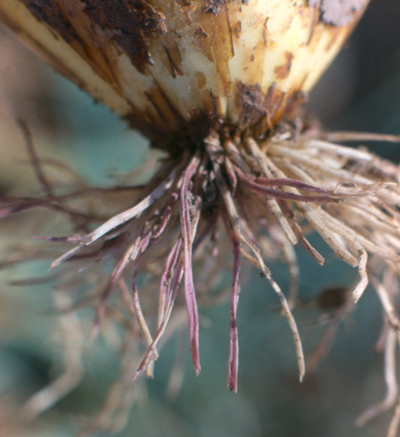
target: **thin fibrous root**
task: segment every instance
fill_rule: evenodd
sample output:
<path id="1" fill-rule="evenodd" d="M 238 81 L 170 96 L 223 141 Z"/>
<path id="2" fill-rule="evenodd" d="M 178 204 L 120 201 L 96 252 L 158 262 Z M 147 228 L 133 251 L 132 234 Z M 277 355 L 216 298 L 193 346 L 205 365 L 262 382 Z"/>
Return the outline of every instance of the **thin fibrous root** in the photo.
<path id="1" fill-rule="evenodd" d="M 400 321 L 398 317 L 397 313 L 386 288 L 381 284 L 375 276 L 370 276 L 370 280 L 381 302 L 383 310 L 391 329 L 395 331 L 400 338 Z"/>
<path id="2" fill-rule="evenodd" d="M 260 254 L 258 247 L 247 238 L 243 234 L 240 228 L 241 221 L 237 212 L 230 192 L 221 173 L 220 164 L 220 155 L 222 150 L 217 136 L 211 136 L 205 140 L 208 153 L 212 161 L 216 177 L 218 187 L 225 204 L 227 214 L 231 222 L 232 227 L 240 241 L 244 245 L 248 247 L 255 257 L 249 255 L 241 248 L 242 257 L 243 256 L 261 270 L 270 283 L 280 300 L 283 308 L 284 313 L 291 329 L 295 344 L 297 357 L 299 368 L 299 378 L 301 382 L 305 374 L 305 366 L 304 355 L 300 338 L 297 326 L 289 307 L 286 298 L 276 283 L 272 278 L 270 272 L 265 265 Z"/>
<path id="3" fill-rule="evenodd" d="M 180 212 L 181 224 L 184 247 L 184 269 L 185 299 L 187 307 L 189 326 L 190 348 L 193 363 L 197 376 L 200 372 L 201 368 L 199 358 L 199 339 L 198 341 L 199 330 L 198 313 L 196 295 L 193 279 L 192 262 L 192 246 L 193 242 L 192 235 L 192 229 L 194 237 L 196 233 L 196 228 L 191 221 L 189 206 L 187 195 L 190 182 L 200 162 L 200 158 L 196 155 L 189 164 L 185 172 L 180 195 Z"/>
<path id="4" fill-rule="evenodd" d="M 398 386 L 396 372 L 397 369 L 396 364 L 396 345 L 398 341 L 396 333 L 390 330 L 388 333 L 385 346 L 385 370 L 386 396 L 382 401 L 371 407 L 360 416 L 356 421 L 356 425 L 360 427 L 364 426 L 370 420 L 393 407 L 396 401 L 398 390 Z"/>
<path id="5" fill-rule="evenodd" d="M 398 431 L 400 422 L 400 396 L 398 396 L 396 403 L 395 409 L 391 420 L 389 426 L 387 434 L 387 437 L 395 437 L 398 435 Z"/>
<path id="6" fill-rule="evenodd" d="M 25 421 L 31 421 L 41 414 L 47 411 L 74 389 L 80 382 L 83 376 L 82 353 L 84 336 L 80 322 L 76 314 L 71 312 L 67 312 L 60 315 L 60 321 L 62 329 L 64 347 L 63 356 L 63 361 L 64 371 L 48 385 L 35 394 L 25 403 L 20 412 L 21 418 Z M 71 305 L 71 300 L 68 292 L 59 290 L 54 293 L 55 306 L 61 312 L 67 310 Z"/>
<path id="7" fill-rule="evenodd" d="M 330 142 L 336 142 L 359 141 L 372 141 L 395 142 L 400 143 L 400 135 L 381 134 L 365 132 L 336 131 L 338 132 L 329 132 L 324 135 L 325 139 Z"/>
<path id="8" fill-rule="evenodd" d="M 79 282 L 74 275 L 92 275 L 90 281 L 95 284 L 91 292 L 71 304 L 71 309 L 79 309 L 84 303 L 97 304 L 93 334 L 106 333 L 115 322 L 125 328 L 124 332 L 138 343 L 132 364 L 123 369 L 124 376 L 114 387 L 96 427 L 104 429 L 115 429 L 113 424 L 122 423 L 133 398 L 131 385 L 122 388 L 126 381 L 136 380 L 142 372 L 152 378 L 160 341 L 185 305 L 191 355 L 196 374 L 200 373 L 198 305 L 219 301 L 224 292 L 214 292 L 215 285 L 232 249 L 233 268 L 230 289 L 229 350 L 227 368 L 227 387 L 237 392 L 239 352 L 237 317 L 242 258 L 260 270 L 279 298 L 294 340 L 300 381 L 305 375 L 304 355 L 297 325 L 292 313 L 296 305 L 299 274 L 295 247 L 299 242 L 318 264 L 324 265 L 324 258 L 305 237 L 313 228 L 339 258 L 358 270 L 359 279 L 345 308 L 338 311 L 323 339 L 322 345 L 311 358 L 317 364 L 326 354 L 340 320 L 362 296 L 370 281 L 381 301 L 387 325 L 400 337 L 400 323 L 395 303 L 398 295 L 397 286 L 389 291 L 385 281 L 381 283 L 382 272 L 400 276 L 400 187 L 400 172 L 398 168 L 363 149 L 355 149 L 328 142 L 334 138 L 338 141 L 371 140 L 398 141 L 399 137 L 364 134 L 336 133 L 310 137 L 295 130 L 258 140 L 246 134 L 229 133 L 229 129 L 211 130 L 206 138 L 195 142 L 177 158 L 167 160 L 147 186 L 92 189 L 80 181 L 79 190 L 57 196 L 56 189 L 35 152 L 29 131 L 23 121 L 20 125 L 25 137 L 31 163 L 44 196 L 31 199 L 0 195 L 0 216 L 40 208 L 58 212 L 71 218 L 75 233 L 69 237 L 38 237 L 60 244 L 74 244 L 73 248 L 51 262 L 51 269 L 63 264 L 65 273 L 56 275 L 68 289 L 77 289 Z M 359 418 L 359 425 L 395 404 L 397 386 L 388 372 L 394 352 L 392 335 L 387 333 L 385 344 L 387 395 L 385 400 Z M 94 205 L 83 205 L 93 196 L 128 196 L 130 203 L 124 198 L 104 220 Z M 285 261 L 290 279 L 288 300 L 266 266 L 266 261 Z M 33 258 L 26 248 L 15 259 L 16 263 Z M 396 430 L 400 417 L 398 405 L 390 428 Z M 113 262 L 113 270 L 109 275 L 103 271 L 105 262 Z M 121 402 L 116 402 L 115 393 L 124 390 Z M 52 252 L 40 252 L 39 258 L 53 257 Z M 378 269 L 372 262 L 379 257 L 381 265 Z M 200 287 L 195 288 L 198 271 Z M 182 284 L 182 299 L 178 296 Z"/>
<path id="9" fill-rule="evenodd" d="M 358 267 L 360 276 L 360 280 L 355 288 L 352 293 L 354 301 L 354 304 L 358 302 L 369 283 L 368 276 L 366 270 L 367 263 L 368 257 L 367 253 L 363 247 L 359 251 L 359 263 Z"/>

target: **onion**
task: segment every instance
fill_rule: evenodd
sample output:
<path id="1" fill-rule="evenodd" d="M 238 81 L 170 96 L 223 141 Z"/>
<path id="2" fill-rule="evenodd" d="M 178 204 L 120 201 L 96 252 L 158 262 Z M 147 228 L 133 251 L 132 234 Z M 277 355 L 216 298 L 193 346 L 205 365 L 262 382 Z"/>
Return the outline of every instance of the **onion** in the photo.
<path id="1" fill-rule="evenodd" d="M 321 266 L 325 260 L 305 237 L 307 225 L 316 230 L 341 260 L 358 269 L 360 280 L 341 305 L 339 315 L 349 312 L 371 281 L 381 301 L 387 327 L 400 334 L 400 322 L 394 307 L 399 272 L 400 250 L 399 226 L 400 174 L 398 167 L 373 155 L 366 150 L 349 148 L 336 144 L 344 141 L 377 139 L 397 142 L 399 137 L 344 133 L 329 134 L 321 131 L 300 108 L 304 98 L 342 46 L 367 5 L 367 0 L 314 0 L 304 1 L 282 0 L 168 0 L 56 0 L 49 2 L 34 0 L 0 0 L 0 18 L 56 69 L 108 106 L 151 140 L 153 147 L 166 151 L 169 158 L 146 187 L 132 197 L 138 202 L 130 208 L 123 208 L 91 232 L 61 239 L 75 246 L 52 262 L 52 269 L 69 260 L 113 256 L 115 267 L 105 286 L 96 293 L 97 307 L 93 335 L 97 333 L 110 310 L 109 297 L 118 290 L 122 297 L 116 305 L 126 317 L 135 319 L 136 330 L 125 335 L 145 339 L 146 345 L 134 378 L 144 372 L 151 377 L 158 346 L 179 299 L 181 281 L 188 320 L 191 355 L 196 375 L 200 372 L 198 303 L 207 301 L 228 251 L 233 252 L 227 387 L 237 392 L 238 362 L 238 335 L 236 316 L 240 288 L 239 279 L 242 261 L 247 261 L 259 269 L 279 298 L 294 339 L 301 382 L 305 373 L 305 362 L 300 338 L 292 311 L 297 302 L 298 267 L 293 246 L 300 243 Z M 139 271 L 148 274 L 149 282 L 160 281 L 156 305 L 152 285 L 148 286 L 143 298 L 157 316 L 156 326 L 151 326 L 151 317 L 142 310 L 135 277 Z M 264 261 L 281 259 L 287 263 L 291 283 L 288 299 L 274 280 Z M 397 382 L 388 381 L 389 398 L 357 420 L 360 425 L 396 403 Z M 25 205 L 25 209 L 49 203 L 65 209 L 67 200 L 50 192 L 42 201 Z M 386 349 L 387 373 L 395 360 L 393 335 L 383 337 Z M 314 368 L 323 357 L 322 346 L 309 358 Z M 196 293 L 196 271 L 205 283 L 206 292 Z M 395 435 L 398 419 L 395 414 L 389 435 Z M 110 417 L 122 406 L 116 402 L 107 413 Z M 50 406 L 41 404 L 31 415 L 37 415 Z M 20 123 L 28 139 L 27 125 Z M 18 206 L 9 213 L 24 209 Z"/>
<path id="2" fill-rule="evenodd" d="M 177 132 L 199 112 L 206 114 L 210 119 L 242 125 L 251 123 L 268 113 L 268 118 L 275 124 L 300 104 L 304 93 L 309 91 L 342 46 L 367 4 L 365 0 L 343 2 L 351 6 L 342 6 L 340 1 L 323 1 L 332 9 L 340 9 L 342 20 L 333 20 L 333 25 L 323 19 L 327 11 L 316 1 L 273 0 L 263 1 L 252 0 L 228 2 L 224 0 L 180 1 L 108 0 L 104 1 L 88 0 L 51 1 L 44 5 L 42 1 L 28 0 L 23 1 L 1 0 L 0 13 L 3 20 L 54 67 L 131 122 L 132 126 L 141 130 L 154 141 Z"/>

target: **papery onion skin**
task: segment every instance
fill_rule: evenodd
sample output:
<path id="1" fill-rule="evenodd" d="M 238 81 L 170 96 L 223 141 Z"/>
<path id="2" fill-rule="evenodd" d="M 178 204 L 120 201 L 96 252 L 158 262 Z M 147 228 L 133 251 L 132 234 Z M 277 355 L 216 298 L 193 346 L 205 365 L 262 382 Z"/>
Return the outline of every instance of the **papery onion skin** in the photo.
<path id="1" fill-rule="evenodd" d="M 209 120 L 226 122 L 245 127 L 263 121 L 266 127 L 275 126 L 282 117 L 290 118 L 299 105 L 342 46 L 367 5 L 367 0 L 347 2 L 342 21 L 325 20 L 344 7 L 340 1 L 328 0 L 323 2 L 284 0 L 255 0 L 227 2 L 223 0 L 188 1 L 182 0 L 123 0 L 119 1 L 103 0 L 54 0 L 47 2 L 36 0 L 0 0 L 0 18 L 55 68 L 122 116 L 161 147 L 165 137 L 171 137 L 198 113 L 205 114 Z"/>

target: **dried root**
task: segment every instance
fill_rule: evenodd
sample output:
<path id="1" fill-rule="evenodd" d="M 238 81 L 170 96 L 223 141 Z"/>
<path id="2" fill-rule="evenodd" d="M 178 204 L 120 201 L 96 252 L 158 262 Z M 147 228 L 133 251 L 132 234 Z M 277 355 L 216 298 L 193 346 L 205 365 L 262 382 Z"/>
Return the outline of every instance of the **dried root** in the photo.
<path id="1" fill-rule="evenodd" d="M 21 418 L 25 421 L 30 421 L 49 409 L 70 392 L 80 383 L 83 375 L 82 357 L 83 349 L 83 334 L 80 322 L 76 314 L 69 311 L 65 312 L 69 307 L 71 303 L 68 294 L 62 291 L 58 290 L 54 292 L 55 308 L 62 313 L 59 318 L 63 334 L 63 347 L 64 361 L 63 359 L 64 370 L 61 375 L 52 381 L 51 384 L 41 390 L 32 396 L 21 409 Z"/>
<path id="2" fill-rule="evenodd" d="M 299 333 L 292 311 L 296 306 L 299 271 L 293 246 L 300 243 L 317 263 L 323 265 L 324 259 L 306 238 L 307 228 L 314 228 L 341 260 L 358 269 L 360 279 L 351 292 L 349 301 L 353 307 L 371 281 L 381 301 L 388 330 L 385 339 L 385 375 L 388 391 L 385 400 L 362 415 L 356 424 L 361 425 L 396 404 L 397 382 L 393 369 L 400 324 L 396 311 L 397 287 L 393 287 L 400 272 L 400 236 L 399 232 L 400 172 L 398 168 L 364 150 L 341 146 L 327 141 L 335 137 L 336 141 L 371 139 L 367 134 L 363 136 L 346 133 L 328 134 L 323 138 L 311 138 L 304 134 L 289 132 L 262 140 L 231 135 L 222 129 L 213 131 L 190 151 L 183 152 L 179 159 L 169 159 L 147 185 L 94 190 L 83 185 L 76 191 L 56 196 L 57 189 L 49 181 L 34 151 L 27 127 L 21 122 L 27 141 L 32 164 L 45 195 L 36 199 L 1 196 L 1 216 L 36 208 L 51 209 L 70 218 L 77 233 L 69 237 L 41 237 L 56 244 L 74 245 L 51 263 L 64 290 L 73 290 L 90 273 L 92 291 L 70 303 L 68 312 L 88 303 L 97 307 L 92 333 L 93 338 L 100 332 L 106 336 L 109 324 L 123 325 L 125 334 L 118 347 L 122 349 L 123 361 L 121 377 L 114 385 L 103 409 L 89 426 L 90 430 L 115 430 L 125 422 L 130 406 L 135 398 L 132 383 L 143 372 L 151 378 L 161 342 L 170 326 L 181 327 L 184 322 L 179 315 L 186 306 L 190 350 L 196 375 L 200 372 L 198 304 L 207 303 L 220 297 L 215 291 L 221 269 L 230 251 L 233 264 L 230 297 L 229 348 L 227 385 L 229 390 L 237 391 L 239 351 L 236 317 L 240 290 L 239 279 L 242 262 L 247 261 L 259 269 L 279 298 L 294 340 L 301 381 L 305 374 L 305 361 Z M 79 358 L 66 360 L 66 373 L 35 397 L 51 392 L 53 400 L 40 403 L 31 416 L 38 415 L 74 387 L 81 376 Z M 278 259 L 286 263 L 290 279 L 290 292 L 287 298 L 273 278 L 264 261 Z M 314 368 L 326 354 L 340 318 L 335 317 L 314 359 Z M 116 211 L 104 220 L 96 205 L 101 198 L 113 197 Z M 388 435 L 394 436 L 400 419 L 398 400 Z M 207 278 L 206 286 L 200 291 L 196 284 L 196 274 Z M 114 266 L 111 275 L 105 277 L 103 265 L 111 261 Z M 384 266 L 383 270 L 368 259 L 371 254 Z M 399 140 L 397 137 L 382 137 L 383 141 Z M 16 256 L 16 262 L 31 258 L 29 254 L 24 258 Z M 381 284 L 381 270 L 386 272 Z M 127 196 L 131 204 L 125 208 Z M 42 257 L 53 255 L 43 251 Z"/>
<path id="3" fill-rule="evenodd" d="M 383 275 L 383 282 L 379 281 L 377 272 L 381 271 L 380 262 L 371 264 L 371 282 L 380 299 L 382 304 L 385 322 L 379 343 L 383 343 L 384 353 L 384 374 L 386 386 L 386 396 L 382 401 L 372 406 L 357 419 L 356 424 L 359 428 L 377 416 L 395 407 L 393 416 L 388 430 L 387 437 L 394 437 L 398 434 L 399 418 L 399 406 L 397 369 L 396 346 L 400 341 L 399 322 L 397 312 L 395 311 L 394 304 L 398 297 L 399 282 L 398 277 L 394 270 L 390 268 L 385 269 Z"/>

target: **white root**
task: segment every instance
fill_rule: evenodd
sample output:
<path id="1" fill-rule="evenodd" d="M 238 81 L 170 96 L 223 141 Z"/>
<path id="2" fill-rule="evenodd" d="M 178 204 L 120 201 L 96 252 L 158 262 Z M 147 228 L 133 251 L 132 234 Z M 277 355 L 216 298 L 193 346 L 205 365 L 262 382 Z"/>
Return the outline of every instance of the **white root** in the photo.
<path id="1" fill-rule="evenodd" d="M 382 401 L 371 407 L 360 416 L 356 421 L 356 426 L 361 427 L 374 418 L 393 407 L 396 401 L 398 391 L 398 387 L 396 371 L 396 352 L 397 336 L 395 332 L 391 330 L 389 330 L 386 341 L 385 348 L 385 366 L 386 397 Z"/>
<path id="2" fill-rule="evenodd" d="M 298 242 L 298 240 L 285 216 L 284 216 L 280 207 L 276 200 L 271 198 L 267 198 L 266 200 L 269 207 L 272 213 L 280 225 L 287 238 L 292 245 L 296 245 Z M 254 157 L 259 163 L 264 173 L 267 178 L 273 178 L 271 171 L 268 167 L 268 162 L 264 153 L 262 153 L 258 146 L 253 139 L 249 138 L 247 142 L 248 146 L 249 146 Z"/>
<path id="3" fill-rule="evenodd" d="M 70 311 L 72 302 L 68 292 L 64 291 L 55 291 L 53 295 L 57 310 L 62 312 L 59 319 L 62 329 L 64 347 L 63 354 L 63 372 L 47 386 L 29 398 L 20 411 L 21 417 L 24 421 L 29 421 L 33 420 L 43 413 L 47 411 L 74 389 L 80 382 L 83 376 L 82 356 L 83 344 L 83 333 L 80 322 L 76 314 Z"/>
<path id="4" fill-rule="evenodd" d="M 168 189 L 172 186 L 177 172 L 176 167 L 170 174 L 154 191 L 133 207 L 113 217 L 95 230 L 87 235 L 82 237 L 80 244 L 52 262 L 50 268 L 51 269 L 55 268 L 63 262 L 70 258 L 83 247 L 89 245 L 117 227 L 122 225 L 138 216 L 147 209 L 155 202 L 162 197 Z"/>
<path id="5" fill-rule="evenodd" d="M 397 437 L 400 421 L 400 395 L 397 400 L 394 412 L 388 428 L 387 437 Z"/>
<path id="6" fill-rule="evenodd" d="M 358 266 L 360 277 L 361 278 L 359 282 L 355 288 L 352 293 L 354 303 L 357 303 L 361 297 L 369 283 L 368 276 L 366 270 L 367 263 L 368 257 L 367 252 L 363 248 L 359 250 L 359 266 Z"/>
<path id="7" fill-rule="evenodd" d="M 233 200 L 220 170 L 217 156 L 220 146 L 218 140 L 211 137 L 206 140 L 206 145 L 214 167 L 217 182 L 220 192 L 223 197 L 227 212 L 230 218 L 233 227 L 241 243 L 248 247 L 254 256 L 249 255 L 241 246 L 241 255 L 261 270 L 270 283 L 273 289 L 280 299 L 283 310 L 290 327 L 294 339 L 299 370 L 299 378 L 301 382 L 305 374 L 305 360 L 301 341 L 297 326 L 288 304 L 286 298 L 276 282 L 272 278 L 270 271 L 265 265 L 258 247 L 242 234 L 240 223 L 241 221 L 235 207 Z"/>
<path id="8" fill-rule="evenodd" d="M 363 132 L 335 131 L 337 132 L 330 132 L 325 134 L 324 136 L 327 141 L 334 142 L 360 141 L 377 141 L 396 142 L 400 142 L 400 135 L 381 134 L 365 132 Z"/>
<path id="9" fill-rule="evenodd" d="M 391 301 L 390 295 L 384 286 L 374 276 L 370 276 L 370 280 L 380 300 L 385 314 L 392 329 L 400 336 L 400 321 L 394 306 Z"/>
<path id="10" fill-rule="evenodd" d="M 88 245 L 94 242 L 113 229 L 127 222 L 140 214 L 151 206 L 156 201 L 162 197 L 163 195 L 172 185 L 176 175 L 177 170 L 175 167 L 170 174 L 154 191 L 133 207 L 115 216 L 86 236 L 82 238 L 82 245 Z"/>
<path id="11" fill-rule="evenodd" d="M 261 271 L 278 297 L 293 336 L 301 381 L 305 374 L 305 360 L 297 325 L 291 311 L 296 305 L 299 271 L 294 247 L 299 241 L 320 265 L 325 260 L 303 236 L 314 228 L 341 260 L 358 269 L 359 278 L 347 303 L 346 312 L 355 306 L 371 280 L 381 302 L 390 332 L 385 339 L 385 374 L 387 392 L 384 400 L 371 408 L 357 420 L 359 426 L 395 405 L 398 390 L 396 376 L 393 372 L 395 356 L 395 336 L 400 336 L 400 322 L 394 302 L 395 290 L 380 281 L 383 269 L 400 276 L 400 210 L 399 169 L 386 163 L 363 149 L 352 149 L 325 141 L 328 137 L 312 138 L 300 135 L 297 140 L 291 140 L 289 135 L 272 138 L 260 144 L 251 138 L 221 139 L 215 131 L 204 140 L 206 151 L 198 149 L 188 165 L 189 156 L 185 156 L 186 170 L 182 166 L 176 167 L 154 191 L 135 206 L 117 215 L 85 236 L 63 240 L 81 243 L 51 263 L 51 269 L 74 256 L 83 248 L 97 241 L 93 251 L 102 244 L 120 242 L 119 237 L 125 235 L 127 241 L 116 247 L 119 261 L 111 279 L 120 289 L 124 305 L 123 313 L 135 319 L 129 322 L 122 316 L 120 321 L 126 324 L 135 337 L 142 337 L 147 348 L 140 365 L 129 366 L 129 380 L 145 370 L 148 377 L 152 375 L 154 361 L 158 356 L 158 346 L 167 329 L 167 324 L 173 322 L 172 311 L 180 284 L 185 274 L 192 273 L 192 264 L 202 260 L 204 281 L 211 288 L 220 267 L 215 261 L 220 221 L 225 220 L 225 233 L 235 240 L 236 260 L 240 255 Z M 164 265 L 157 311 L 158 318 L 155 333 L 150 332 L 147 317 L 147 300 L 144 314 L 136 288 L 131 292 L 124 277 L 126 265 L 142 253 L 135 234 L 149 223 L 150 232 L 157 231 L 166 201 L 164 197 L 173 191 L 179 198 L 181 227 L 175 226 L 158 258 L 144 263 L 147 274 L 154 275 Z M 117 382 L 103 411 L 102 423 L 122 423 L 133 398 L 132 389 L 126 373 L 121 380 Z M 287 299 L 266 265 L 263 256 L 270 259 L 284 259 L 290 278 L 290 291 Z M 344 310 L 330 326 L 322 347 L 312 356 L 311 368 L 325 356 Z M 400 421 L 400 397 L 387 435 L 394 437 Z M 180 360 L 171 382 L 174 394 L 181 381 L 183 373 Z M 180 215 L 172 202 L 166 221 L 170 225 Z M 208 222 L 200 215 L 205 204 L 215 217 Z M 208 255 L 209 241 L 213 246 L 213 256 L 205 261 L 201 258 Z M 374 255 L 381 260 L 378 269 L 371 259 Z M 208 294 L 199 293 L 203 303 L 207 302 Z M 169 253 L 167 263 L 159 262 L 161 257 Z M 262 226 L 267 232 L 261 233 L 253 224 Z M 119 401 L 115 397 L 119 389 L 123 394 Z M 198 244 L 192 259 L 193 243 Z M 220 254 L 227 252 L 220 243 Z M 197 228 L 201 232 L 196 243 Z M 82 257 L 93 253 L 87 250 Z M 193 166 L 189 177 L 186 172 Z M 342 133 L 341 139 L 350 137 Z M 263 254 L 259 246 L 262 239 Z"/>
<path id="12" fill-rule="evenodd" d="M 298 298 L 299 279 L 300 273 L 300 269 L 297 260 L 296 253 L 293 247 L 290 243 L 282 239 L 282 253 L 289 275 L 290 280 L 289 291 L 288 304 L 290 309 L 292 310 L 296 307 Z"/>

